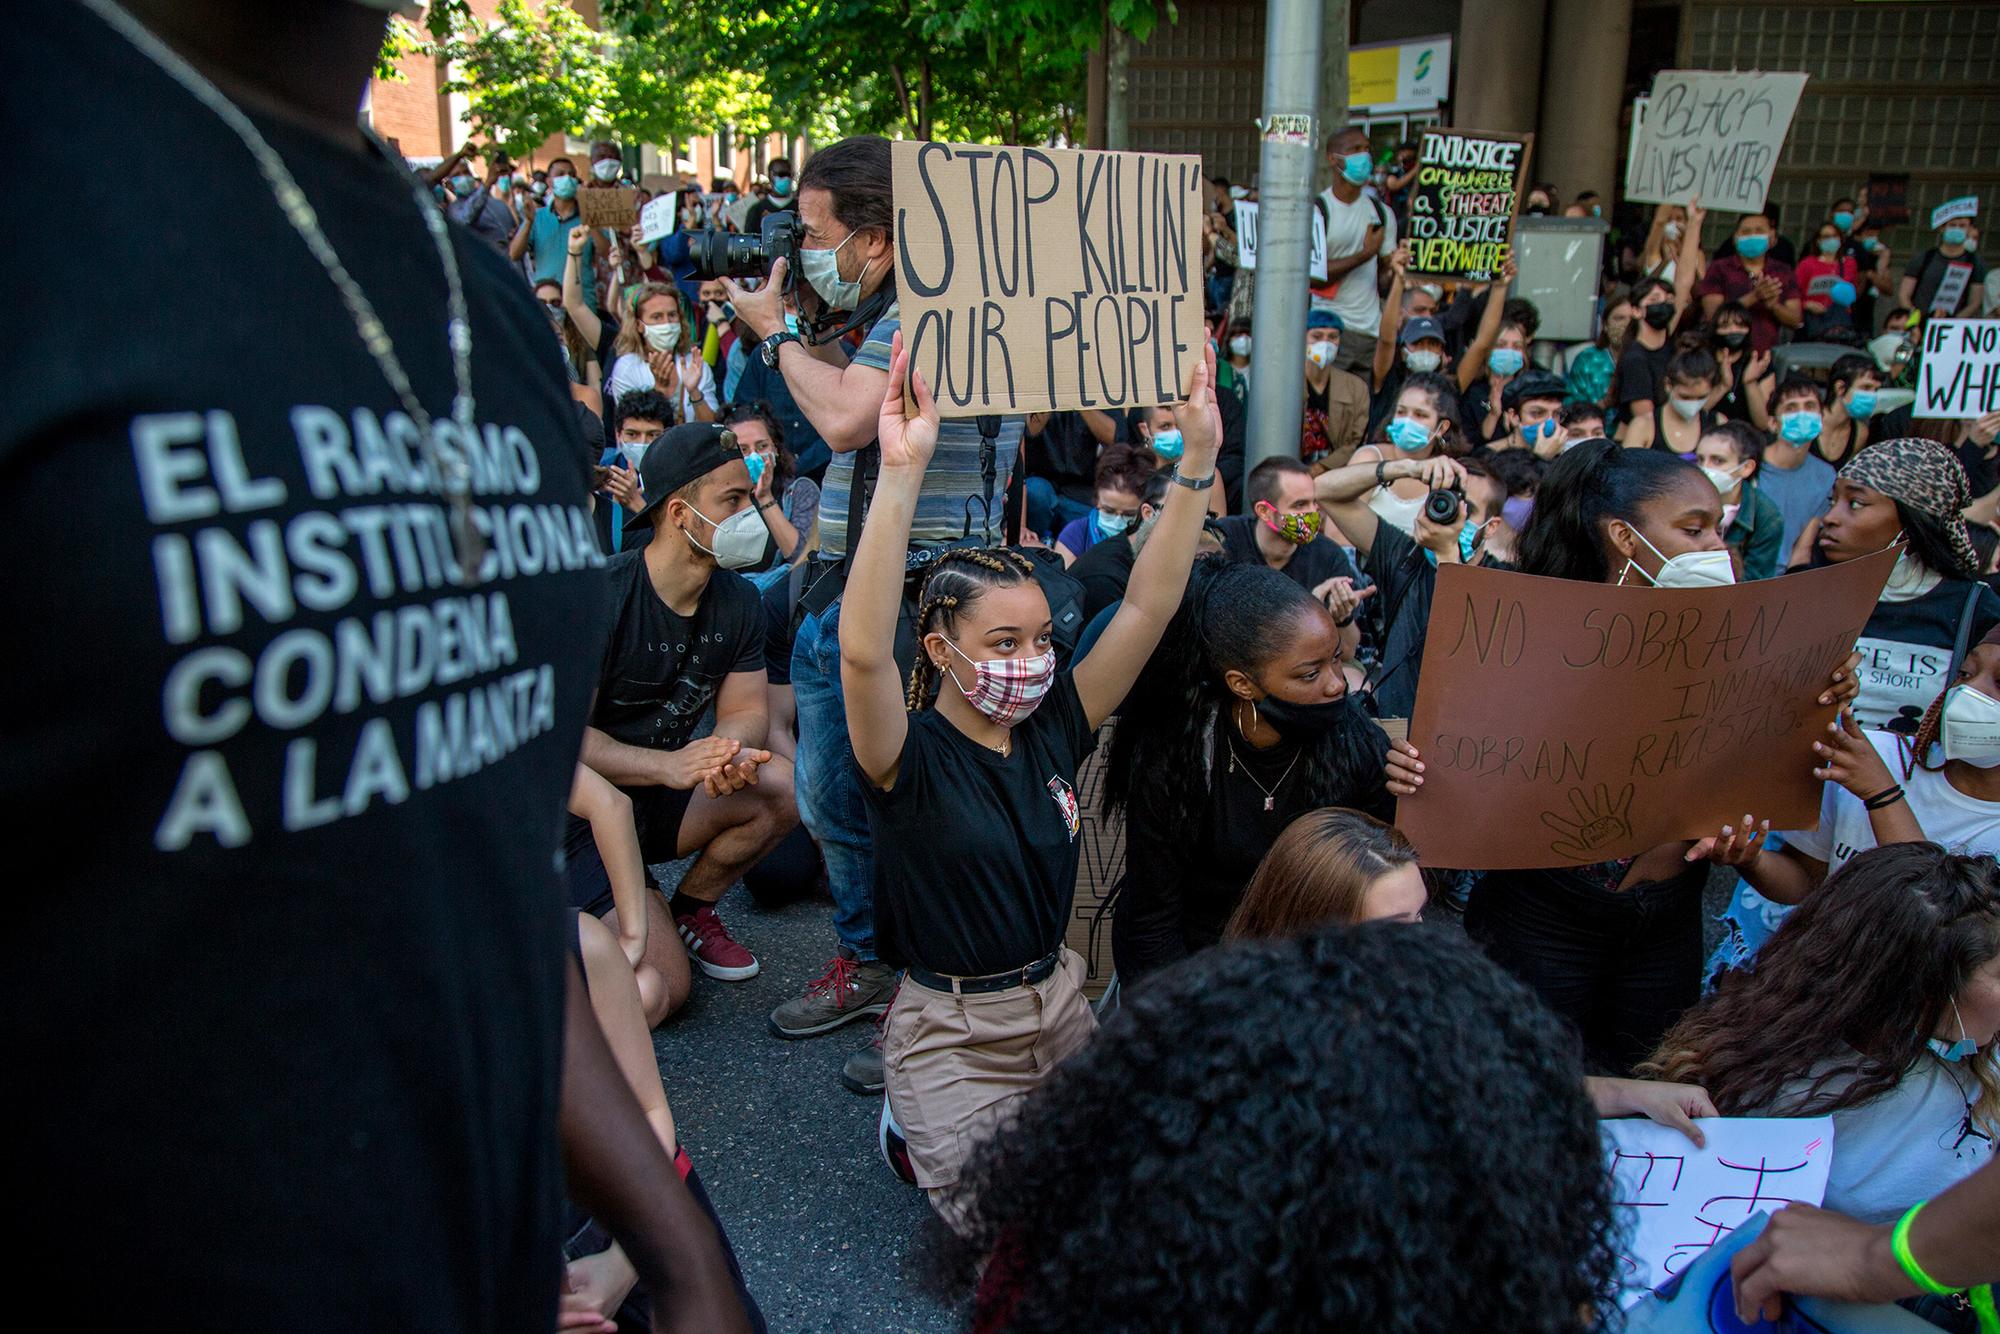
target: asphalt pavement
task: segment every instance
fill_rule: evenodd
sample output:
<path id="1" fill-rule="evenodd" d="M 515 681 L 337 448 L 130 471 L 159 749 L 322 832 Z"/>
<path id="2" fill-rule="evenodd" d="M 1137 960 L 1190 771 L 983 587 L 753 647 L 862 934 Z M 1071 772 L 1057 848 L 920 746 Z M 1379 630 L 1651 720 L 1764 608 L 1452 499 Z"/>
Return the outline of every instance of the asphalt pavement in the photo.
<path id="1" fill-rule="evenodd" d="M 880 1099 L 856 1096 L 838 1083 L 839 1068 L 850 1053 L 871 1040 L 874 1026 L 864 1019 L 810 1041 L 782 1041 L 768 1033 L 767 1014 L 821 973 L 834 948 L 830 900 L 818 896 L 774 911 L 759 907 L 739 884 L 718 907 L 734 936 L 759 957 L 762 972 L 745 983 L 718 982 L 697 973 L 690 1003 L 655 1032 L 655 1047 L 676 1125 L 725 1226 L 746 1278 L 773 1334 L 826 1334 L 853 1331 L 935 1334 L 964 1328 L 963 1308 L 919 1283 L 910 1257 L 921 1234 L 938 1226 L 921 1192 L 892 1176 L 875 1146 Z M 670 893 L 680 865 L 655 868 Z"/>

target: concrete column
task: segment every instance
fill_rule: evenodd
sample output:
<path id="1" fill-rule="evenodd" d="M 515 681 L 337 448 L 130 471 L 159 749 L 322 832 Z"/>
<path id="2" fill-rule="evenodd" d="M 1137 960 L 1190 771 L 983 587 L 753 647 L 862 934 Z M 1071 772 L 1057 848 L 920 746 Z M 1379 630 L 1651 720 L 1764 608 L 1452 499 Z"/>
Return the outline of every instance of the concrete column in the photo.
<path id="1" fill-rule="evenodd" d="M 1464 10 L 1469 20 L 1476 13 L 1476 29 L 1461 34 L 1466 39 L 1454 44 L 1453 59 L 1457 66 L 1452 120 L 1455 125 L 1469 129 L 1527 133 L 1536 129 L 1539 93 L 1543 80 L 1544 0 L 1482 0 Z M 1566 82 L 1575 68 L 1570 51 L 1561 52 L 1561 69 Z M 1621 78 L 1624 64 L 1622 45 L 1616 71 Z M 1622 0 L 1629 14 L 1630 0 Z"/>
<path id="2" fill-rule="evenodd" d="M 1322 128 L 1320 147 L 1323 151 L 1326 136 L 1346 122 L 1349 99 L 1348 55 L 1351 5 L 1349 0 L 1321 0 L 1322 14 L 1321 65 L 1319 109 Z"/>
<path id="3" fill-rule="evenodd" d="M 1631 29 L 1632 0 L 1552 0 L 1548 49 L 1557 55 L 1556 86 L 1543 108 L 1530 174 L 1556 185 L 1565 203 L 1584 190 L 1596 190 L 1608 204 L 1618 187 L 1617 170 L 1622 133 L 1621 114 Z"/>

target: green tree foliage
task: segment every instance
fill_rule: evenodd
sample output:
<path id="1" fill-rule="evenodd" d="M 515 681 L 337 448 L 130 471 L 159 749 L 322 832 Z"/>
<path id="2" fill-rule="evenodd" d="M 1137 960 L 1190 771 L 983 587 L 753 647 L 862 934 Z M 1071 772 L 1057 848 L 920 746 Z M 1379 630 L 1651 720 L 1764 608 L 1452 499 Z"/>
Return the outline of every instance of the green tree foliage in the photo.
<path id="1" fill-rule="evenodd" d="M 612 77 L 605 39 L 562 0 L 548 0 L 537 10 L 523 0 L 501 0 L 493 27 L 481 24 L 460 5 L 456 14 L 434 5 L 433 33 L 436 37 L 441 8 L 448 28 L 438 48 L 449 64 L 443 91 L 464 93 L 467 105 L 466 117 L 478 137 L 523 149 L 539 144 L 553 134 L 581 131 L 599 117 Z"/>
<path id="2" fill-rule="evenodd" d="M 416 55 L 429 56 L 435 54 L 435 45 L 421 32 L 400 15 L 392 15 L 387 25 L 383 45 L 378 55 L 374 77 L 391 82 L 407 82 L 406 77 L 398 67 L 406 57 Z"/>

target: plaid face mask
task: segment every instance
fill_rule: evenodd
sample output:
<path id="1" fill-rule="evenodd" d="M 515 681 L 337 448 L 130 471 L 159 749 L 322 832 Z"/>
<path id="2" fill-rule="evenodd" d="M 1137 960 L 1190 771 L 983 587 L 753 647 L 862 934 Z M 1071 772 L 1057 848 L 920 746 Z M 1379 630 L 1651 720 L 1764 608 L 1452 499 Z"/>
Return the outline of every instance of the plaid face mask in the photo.
<path id="1" fill-rule="evenodd" d="M 1055 654 L 1051 651 L 1034 657 L 976 660 L 971 658 L 946 639 L 946 646 L 974 668 L 974 685 L 968 689 L 951 669 L 946 669 L 953 682 L 974 708 L 998 724 L 1011 727 L 1031 714 L 1051 687 L 1056 671 Z"/>

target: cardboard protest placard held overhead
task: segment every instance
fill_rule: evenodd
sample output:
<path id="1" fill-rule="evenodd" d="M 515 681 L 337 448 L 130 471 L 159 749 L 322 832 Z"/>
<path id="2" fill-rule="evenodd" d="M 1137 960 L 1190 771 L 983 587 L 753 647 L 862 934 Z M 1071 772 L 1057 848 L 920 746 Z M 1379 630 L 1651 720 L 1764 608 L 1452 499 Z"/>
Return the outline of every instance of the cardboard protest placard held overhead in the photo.
<path id="1" fill-rule="evenodd" d="M 1206 344 L 1200 266 L 1204 178 L 1198 156 L 1046 149 L 899 141 L 892 146 L 899 323 L 912 365 L 926 378 L 942 417 L 1087 408 L 1120 409 L 1183 401 Z"/>
<path id="2" fill-rule="evenodd" d="M 1644 119 L 1627 167 L 1625 196 L 1635 202 L 1686 204 L 1697 197 L 1710 212 L 1753 212 L 1762 209 L 1781 149 L 1808 76 L 1801 72 L 1727 72 L 1667 70 L 1655 75 Z"/>
<path id="3" fill-rule="evenodd" d="M 1425 766 L 1423 789 L 1398 803 L 1398 822 L 1428 866 L 1489 870 L 1586 865 L 1640 854 L 1663 843 L 1712 835 L 1749 812 L 1781 829 L 1815 823 L 1822 798 L 1810 744 L 1836 713 L 1816 701 L 1866 625 L 1897 556 L 1893 550 L 1827 568 L 1731 586 L 1681 590 L 1605 585 L 1448 563 L 1439 570 L 1409 735 Z"/>
<path id="4" fill-rule="evenodd" d="M 1982 320 L 1934 319 L 1922 325 L 1922 355 L 1913 413 L 1916 418 L 1941 419 L 1974 419 L 2000 409 L 2000 322 Z"/>
<path id="5" fill-rule="evenodd" d="M 589 227 L 628 230 L 638 221 L 637 191 L 631 188 L 585 187 L 578 190 L 575 197 L 583 224 Z"/>
<path id="6" fill-rule="evenodd" d="M 1526 185 L 1533 136 L 1454 130 L 1425 131 L 1419 143 L 1418 178 L 1411 191 L 1405 240 L 1410 252 L 1409 274 L 1484 283 L 1493 281 L 1513 251 L 1513 226 Z"/>

